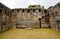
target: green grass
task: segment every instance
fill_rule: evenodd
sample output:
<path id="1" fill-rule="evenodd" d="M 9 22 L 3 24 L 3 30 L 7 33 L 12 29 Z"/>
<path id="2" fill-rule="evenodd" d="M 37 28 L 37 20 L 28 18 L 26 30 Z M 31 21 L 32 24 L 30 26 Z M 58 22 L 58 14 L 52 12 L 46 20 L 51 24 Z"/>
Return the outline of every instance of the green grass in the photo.
<path id="1" fill-rule="evenodd" d="M 10 29 L 10 30 L 5 32 L 1 34 L 0 35 L 0 39 L 60 39 L 60 32 L 58 32 L 55 30 L 47 28 L 43 28 L 39 29 L 40 28 L 36 29 L 30 29 L 32 30 L 24 29 Z"/>

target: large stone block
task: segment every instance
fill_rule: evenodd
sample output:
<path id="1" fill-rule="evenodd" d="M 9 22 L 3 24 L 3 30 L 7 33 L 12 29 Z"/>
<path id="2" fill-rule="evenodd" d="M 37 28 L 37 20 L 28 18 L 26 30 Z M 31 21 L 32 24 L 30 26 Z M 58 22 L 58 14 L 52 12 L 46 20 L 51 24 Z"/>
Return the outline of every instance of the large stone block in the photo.
<path id="1" fill-rule="evenodd" d="M 3 33 L 6 29 L 4 24 L 2 27 L 2 31 Z"/>

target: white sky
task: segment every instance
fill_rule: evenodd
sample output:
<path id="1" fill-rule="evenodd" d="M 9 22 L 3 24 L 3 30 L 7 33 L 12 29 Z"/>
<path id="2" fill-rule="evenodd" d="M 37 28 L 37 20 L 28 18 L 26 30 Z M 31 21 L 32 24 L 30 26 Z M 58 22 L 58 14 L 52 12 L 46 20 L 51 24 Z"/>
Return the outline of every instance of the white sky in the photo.
<path id="1" fill-rule="evenodd" d="M 59 2 L 60 2 L 60 0 L 0 0 L 0 2 L 9 7 L 10 8 L 26 8 L 30 5 L 33 5 L 38 4 L 45 7 L 46 8 L 50 7 L 48 6 L 53 6 Z"/>

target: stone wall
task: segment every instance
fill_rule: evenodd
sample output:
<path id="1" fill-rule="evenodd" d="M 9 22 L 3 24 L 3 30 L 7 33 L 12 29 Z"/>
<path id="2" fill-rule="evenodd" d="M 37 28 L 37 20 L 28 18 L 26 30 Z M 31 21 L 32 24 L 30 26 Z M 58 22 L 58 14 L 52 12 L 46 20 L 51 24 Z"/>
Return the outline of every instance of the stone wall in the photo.
<path id="1" fill-rule="evenodd" d="M 10 27 L 11 29 L 11 22 L 10 18 L 11 16 L 11 12 L 9 8 L 4 5 L 0 3 L 0 33 L 5 31 L 9 29 Z"/>
<path id="2" fill-rule="evenodd" d="M 60 4 L 59 2 L 58 4 L 57 4 L 49 9 L 48 9 L 50 17 L 50 23 L 52 28 L 58 30 L 56 31 L 60 31 L 60 26 L 58 21 L 60 21 L 60 6 L 59 8 Z"/>
<path id="3" fill-rule="evenodd" d="M 12 14 L 14 14 L 14 15 L 12 15 L 13 16 L 15 15 L 15 17 L 14 17 L 16 20 L 14 23 L 16 23 L 17 24 L 18 23 L 20 25 L 23 25 L 26 24 L 25 26 L 27 26 L 30 23 L 30 25 L 29 26 L 32 26 L 33 25 L 34 28 L 35 26 L 37 27 L 38 26 L 40 27 L 40 24 L 39 23 L 41 23 L 41 27 L 48 27 L 48 24 L 47 25 L 45 20 L 45 15 L 48 13 L 46 11 L 44 8 L 20 8 L 20 9 L 13 9 L 12 11 L 15 11 Z M 39 18 L 41 18 L 41 22 L 39 21 Z M 22 24 L 21 24 L 21 21 L 22 21 Z M 25 21 L 26 23 L 23 23 Z M 29 21 L 28 23 L 27 21 Z M 30 21 L 32 21 L 31 23 Z M 36 23 L 35 21 L 37 21 Z M 36 26 L 35 24 L 37 24 Z M 43 18 L 42 18 L 43 15 Z M 17 27 L 15 26 L 15 27 Z M 34 23 L 35 22 L 35 23 Z M 26 23 L 27 23 L 27 24 Z"/>

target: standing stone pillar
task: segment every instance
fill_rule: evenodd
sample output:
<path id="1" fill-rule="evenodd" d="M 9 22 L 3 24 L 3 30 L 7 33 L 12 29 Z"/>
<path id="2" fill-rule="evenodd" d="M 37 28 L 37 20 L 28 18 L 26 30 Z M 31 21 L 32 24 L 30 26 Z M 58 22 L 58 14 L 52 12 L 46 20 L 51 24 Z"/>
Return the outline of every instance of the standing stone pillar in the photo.
<path id="1" fill-rule="evenodd" d="M 31 12 L 31 19 L 33 22 L 33 11 L 31 10 L 30 14 Z"/>
<path id="2" fill-rule="evenodd" d="M 28 15 L 27 10 L 25 11 L 26 17 L 26 21 L 28 21 Z"/>
<path id="3" fill-rule="evenodd" d="M 41 27 L 45 26 L 44 23 L 45 23 L 44 20 L 44 7 L 42 7 L 41 10 L 41 16 L 42 14 L 41 23 Z"/>

